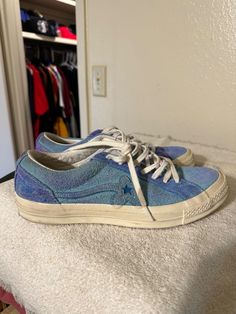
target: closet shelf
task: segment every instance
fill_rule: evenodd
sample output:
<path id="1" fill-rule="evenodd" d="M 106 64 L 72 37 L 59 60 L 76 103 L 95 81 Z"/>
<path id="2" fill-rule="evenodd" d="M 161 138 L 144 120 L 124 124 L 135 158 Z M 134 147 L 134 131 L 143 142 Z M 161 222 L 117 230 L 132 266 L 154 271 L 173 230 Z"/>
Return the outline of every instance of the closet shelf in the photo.
<path id="1" fill-rule="evenodd" d="M 77 40 L 70 39 L 58 37 L 51 37 L 34 33 L 28 32 L 23 31 L 22 34 L 23 38 L 25 38 L 35 40 L 50 42 L 55 43 L 62 44 L 73 45 L 77 45 Z"/>
<path id="2" fill-rule="evenodd" d="M 26 8 L 31 8 L 33 9 L 38 8 L 39 10 L 40 11 L 42 7 L 57 11 L 63 12 L 71 15 L 75 15 L 76 1 L 70 0 L 21 0 L 21 7 Z"/>
<path id="3" fill-rule="evenodd" d="M 70 0 L 57 0 L 55 1 L 60 2 L 68 5 L 75 6 L 76 6 L 76 1 Z"/>

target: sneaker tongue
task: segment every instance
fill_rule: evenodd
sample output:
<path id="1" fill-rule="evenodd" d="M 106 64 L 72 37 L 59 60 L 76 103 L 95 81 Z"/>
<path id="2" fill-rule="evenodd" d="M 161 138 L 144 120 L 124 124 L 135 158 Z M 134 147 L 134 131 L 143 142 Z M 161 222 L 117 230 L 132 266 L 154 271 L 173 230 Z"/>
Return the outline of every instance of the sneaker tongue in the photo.
<path id="1" fill-rule="evenodd" d="M 102 133 L 103 130 L 102 129 L 98 129 L 89 134 L 85 140 L 88 141 L 89 141 L 95 137 Z"/>
<path id="2" fill-rule="evenodd" d="M 83 140 L 78 143 L 81 144 L 86 143 L 88 142 L 94 138 L 95 137 L 102 133 L 103 130 L 102 129 L 98 129 L 96 130 L 91 133 Z"/>

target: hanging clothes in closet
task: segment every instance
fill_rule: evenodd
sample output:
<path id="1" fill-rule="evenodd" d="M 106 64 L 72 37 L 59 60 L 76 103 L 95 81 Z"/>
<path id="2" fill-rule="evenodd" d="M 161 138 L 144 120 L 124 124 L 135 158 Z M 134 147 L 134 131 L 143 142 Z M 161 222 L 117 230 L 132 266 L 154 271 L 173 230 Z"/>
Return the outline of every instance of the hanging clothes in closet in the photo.
<path id="1" fill-rule="evenodd" d="M 36 47 L 36 51 L 29 46 L 29 54 L 26 47 L 26 64 L 29 92 L 30 107 L 33 131 L 35 141 L 37 137 L 42 131 L 52 132 L 63 137 L 80 137 L 80 118 L 79 114 L 78 77 L 76 62 L 76 56 L 74 52 L 68 51 L 61 51 L 39 47 Z M 55 61 L 55 53 L 59 54 L 59 58 L 63 59 L 60 61 Z"/>

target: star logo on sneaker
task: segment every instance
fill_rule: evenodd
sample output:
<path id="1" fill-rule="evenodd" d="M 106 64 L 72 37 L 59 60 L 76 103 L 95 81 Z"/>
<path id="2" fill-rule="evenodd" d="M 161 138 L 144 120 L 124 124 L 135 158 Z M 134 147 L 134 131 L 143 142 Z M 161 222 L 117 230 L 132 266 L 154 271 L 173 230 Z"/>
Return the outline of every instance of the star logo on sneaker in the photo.
<path id="1" fill-rule="evenodd" d="M 111 201 L 114 205 L 119 204 L 121 204 L 116 206 L 118 207 L 129 203 L 130 203 L 133 205 L 137 204 L 136 203 L 136 194 L 134 191 L 130 178 L 126 176 L 122 176 L 119 181 L 118 185 L 118 189 L 116 194 L 114 196 Z"/>

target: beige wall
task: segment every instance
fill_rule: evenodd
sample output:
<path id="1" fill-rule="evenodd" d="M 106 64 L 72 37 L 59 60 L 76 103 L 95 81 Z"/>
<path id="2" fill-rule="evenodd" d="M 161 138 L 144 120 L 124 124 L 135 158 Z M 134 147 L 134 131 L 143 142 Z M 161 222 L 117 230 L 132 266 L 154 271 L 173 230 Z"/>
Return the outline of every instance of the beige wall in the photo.
<path id="1" fill-rule="evenodd" d="M 129 132 L 137 132 L 155 135 L 169 135 L 176 139 L 187 140 L 224 147 L 236 151 L 236 0 L 230 0 L 91 0 L 87 0 L 88 30 L 88 67 L 90 76 L 92 65 L 108 65 L 108 94 L 106 98 L 93 97 L 90 88 L 89 121 L 90 130 L 99 127 L 110 125 L 116 125 Z"/>

